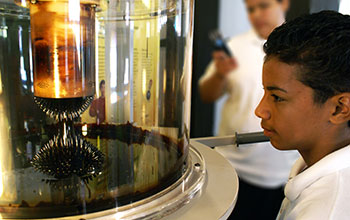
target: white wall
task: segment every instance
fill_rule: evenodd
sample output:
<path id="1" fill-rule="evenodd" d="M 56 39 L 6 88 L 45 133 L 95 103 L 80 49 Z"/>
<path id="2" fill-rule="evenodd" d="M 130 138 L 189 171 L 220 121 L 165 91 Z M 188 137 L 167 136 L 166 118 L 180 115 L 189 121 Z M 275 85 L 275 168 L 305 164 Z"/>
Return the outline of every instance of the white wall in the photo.
<path id="1" fill-rule="evenodd" d="M 219 29 L 225 38 L 233 36 L 241 33 L 246 31 L 250 29 L 250 25 L 248 20 L 246 11 L 244 3 L 244 0 L 219 0 Z M 214 122 L 213 131 L 214 135 L 217 135 L 219 122 L 220 122 L 221 110 L 223 104 L 227 97 L 225 96 L 218 100 L 215 105 Z"/>
<path id="2" fill-rule="evenodd" d="M 343 14 L 348 14 L 349 16 L 350 12 L 350 1 L 348 0 L 340 0 L 339 11 L 339 12 Z"/>
<path id="3" fill-rule="evenodd" d="M 250 27 L 249 21 L 248 20 L 244 2 L 244 0 L 219 0 L 219 28 L 222 33 L 224 37 L 230 37 L 248 30 Z"/>

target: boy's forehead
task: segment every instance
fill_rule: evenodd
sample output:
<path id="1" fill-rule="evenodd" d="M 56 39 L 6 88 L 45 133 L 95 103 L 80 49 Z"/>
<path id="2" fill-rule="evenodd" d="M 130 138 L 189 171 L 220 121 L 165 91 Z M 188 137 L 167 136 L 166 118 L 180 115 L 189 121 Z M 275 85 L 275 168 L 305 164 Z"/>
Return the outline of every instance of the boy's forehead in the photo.
<path id="1" fill-rule="evenodd" d="M 282 84 L 282 85 L 292 81 L 297 81 L 297 73 L 299 69 L 298 65 L 294 64 L 291 65 L 281 61 L 276 58 L 269 58 L 264 62 L 263 69 L 263 84 L 269 83 L 270 84 Z"/>

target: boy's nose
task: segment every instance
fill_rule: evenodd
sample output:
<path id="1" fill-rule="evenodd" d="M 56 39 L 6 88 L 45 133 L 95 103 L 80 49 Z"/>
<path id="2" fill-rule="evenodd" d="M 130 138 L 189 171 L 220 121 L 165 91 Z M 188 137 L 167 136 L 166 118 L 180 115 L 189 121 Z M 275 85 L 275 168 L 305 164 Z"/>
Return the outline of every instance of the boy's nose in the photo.
<path id="1" fill-rule="evenodd" d="M 264 96 L 258 105 L 255 110 L 255 115 L 260 118 L 266 120 L 270 119 L 271 115 L 269 110 L 268 110 L 265 105 Z"/>

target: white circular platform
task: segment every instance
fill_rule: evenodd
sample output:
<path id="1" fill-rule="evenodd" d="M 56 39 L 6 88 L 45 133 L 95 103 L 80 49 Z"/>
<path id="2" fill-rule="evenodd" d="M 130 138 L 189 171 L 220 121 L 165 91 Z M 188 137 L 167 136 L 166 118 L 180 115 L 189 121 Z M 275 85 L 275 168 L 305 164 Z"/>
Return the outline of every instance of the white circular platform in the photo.
<path id="1" fill-rule="evenodd" d="M 202 194 L 197 198 L 196 198 L 187 205 L 178 210 L 169 216 L 165 217 L 166 220 L 206 220 L 227 219 L 234 207 L 237 199 L 238 191 L 238 177 L 236 172 L 227 160 L 220 154 L 214 150 L 198 142 L 199 139 L 192 139 L 191 142 L 192 147 L 196 149 L 202 156 L 205 160 L 208 178 L 207 179 L 206 188 L 202 190 Z"/>

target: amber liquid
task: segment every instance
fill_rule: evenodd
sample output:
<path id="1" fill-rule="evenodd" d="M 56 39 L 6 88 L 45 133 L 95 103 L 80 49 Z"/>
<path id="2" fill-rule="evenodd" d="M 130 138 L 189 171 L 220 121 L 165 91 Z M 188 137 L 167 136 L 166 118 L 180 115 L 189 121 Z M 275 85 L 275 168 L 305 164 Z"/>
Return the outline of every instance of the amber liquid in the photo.
<path id="1" fill-rule="evenodd" d="M 34 59 L 34 95 L 38 97 L 49 98 L 72 98 L 76 97 L 89 96 L 94 94 L 95 63 L 95 7 L 91 4 L 81 4 L 70 1 L 65 2 L 37 1 L 36 3 L 30 4 L 31 30 Z"/>

